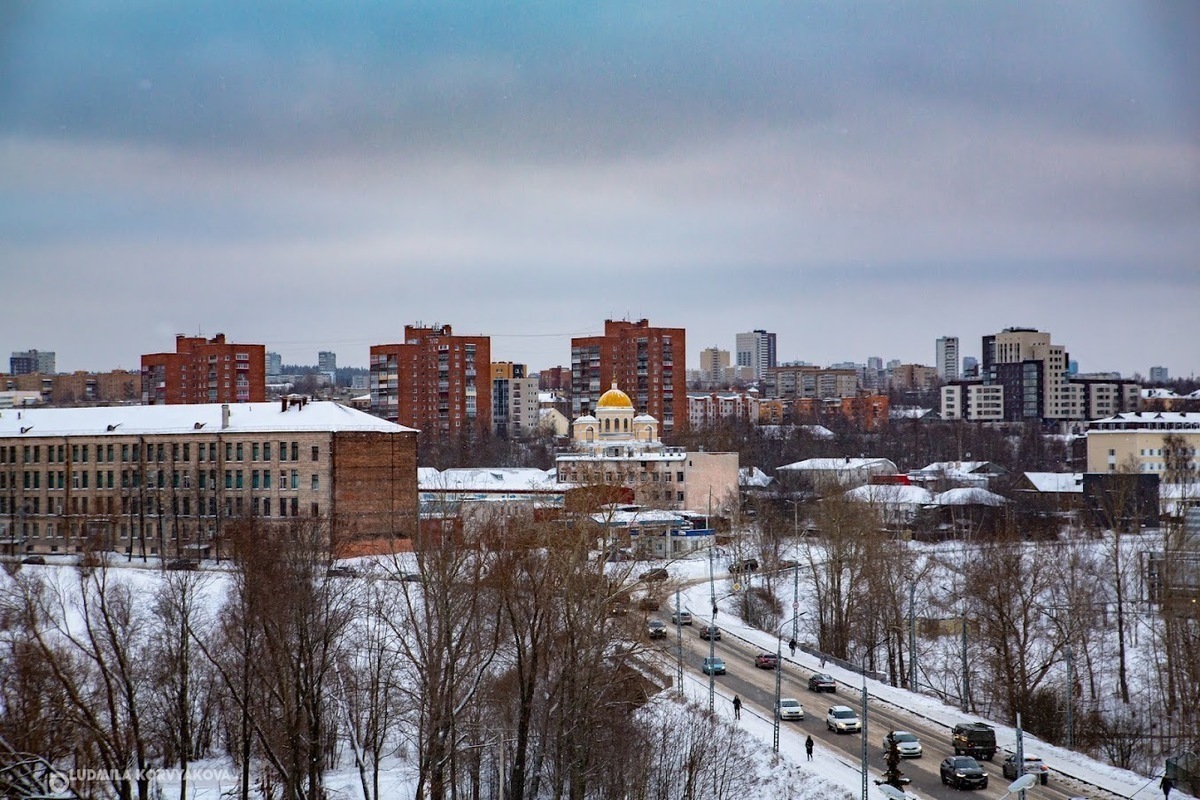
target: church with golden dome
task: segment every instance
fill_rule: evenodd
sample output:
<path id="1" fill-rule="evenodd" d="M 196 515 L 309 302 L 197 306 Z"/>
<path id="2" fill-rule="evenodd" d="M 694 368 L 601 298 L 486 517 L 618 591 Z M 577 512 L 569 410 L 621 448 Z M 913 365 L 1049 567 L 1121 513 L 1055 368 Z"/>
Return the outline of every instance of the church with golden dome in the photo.
<path id="1" fill-rule="evenodd" d="M 628 488 L 638 505 L 670 509 L 706 510 L 711 499 L 713 509 L 729 509 L 737 501 L 738 453 L 687 452 L 684 448 L 667 446 L 659 439 L 659 420 L 646 413 L 638 413 L 631 398 L 614 383 L 611 388 L 599 397 L 594 412 L 576 418 L 572 425 L 572 450 L 555 457 L 558 482 L 572 484 L 603 484 Z"/>

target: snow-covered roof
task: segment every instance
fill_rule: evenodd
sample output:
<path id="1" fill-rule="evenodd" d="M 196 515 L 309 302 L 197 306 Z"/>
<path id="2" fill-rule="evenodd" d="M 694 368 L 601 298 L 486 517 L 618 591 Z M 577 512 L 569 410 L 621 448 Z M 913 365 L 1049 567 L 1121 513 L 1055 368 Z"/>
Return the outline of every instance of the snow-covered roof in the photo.
<path id="1" fill-rule="evenodd" d="M 917 407 L 891 407 L 888 413 L 889 419 L 920 419 L 934 415 L 936 413 L 934 409 L 930 409 Z"/>
<path id="2" fill-rule="evenodd" d="M 933 503 L 937 505 L 950 506 L 977 505 L 1000 506 L 1007 502 L 1002 496 L 978 487 L 962 487 L 948 490 L 933 497 Z"/>
<path id="3" fill-rule="evenodd" d="M 395 433 L 414 432 L 414 429 L 399 425 L 332 401 L 311 401 L 282 410 L 280 402 L 228 404 L 228 426 L 222 427 L 223 404 L 195 404 L 16 409 L 0 411 L 0 438 L 15 437 L 182 434 L 225 432 L 233 434 L 296 431 L 340 432 L 345 431 Z"/>
<path id="4" fill-rule="evenodd" d="M 481 492 L 554 492 L 563 490 L 556 485 L 554 469 L 547 471 L 534 468 L 454 468 L 439 471 L 435 469 L 421 468 L 418 472 L 418 491 Z"/>
<path id="5" fill-rule="evenodd" d="M 1028 472 L 1024 472 L 1024 476 L 1033 486 L 1036 491 L 1046 493 L 1082 493 L 1083 473 Z"/>
<path id="6" fill-rule="evenodd" d="M 1167 428 L 1200 429 L 1200 413 L 1183 411 L 1141 411 L 1137 412 L 1126 412 L 1088 422 L 1088 435 L 1110 431 L 1148 429 L 1157 430 Z"/>
<path id="7" fill-rule="evenodd" d="M 867 470 L 877 470 L 895 472 L 895 464 L 888 459 L 878 458 L 811 458 L 778 467 L 779 470 L 800 471 L 852 472 Z"/>
<path id="8" fill-rule="evenodd" d="M 1144 399 L 1175 399 L 1181 397 L 1177 393 L 1170 389 L 1158 387 L 1152 388 L 1145 388 L 1141 390 L 1141 397 Z"/>
<path id="9" fill-rule="evenodd" d="M 685 517 L 677 513 L 662 509 L 644 508 L 633 510 L 615 510 L 601 512 L 591 515 L 592 519 L 599 523 L 615 527 L 627 527 L 640 524 L 675 525 L 684 525 L 687 521 Z"/>
<path id="10" fill-rule="evenodd" d="M 919 472 L 944 473 L 956 473 L 971 474 L 988 467 L 992 463 L 988 461 L 945 461 L 941 462 L 933 462 L 922 468 Z"/>
<path id="11" fill-rule="evenodd" d="M 825 440 L 836 438 L 836 434 L 825 426 L 817 425 L 798 425 L 797 429 L 805 431 L 810 434 L 813 438 Z"/>
<path id="12" fill-rule="evenodd" d="M 934 500 L 933 494 L 924 488 L 918 486 L 893 484 L 887 485 L 867 484 L 847 491 L 844 495 L 847 499 L 883 505 L 925 505 L 932 504 Z"/>
<path id="13" fill-rule="evenodd" d="M 760 488 L 764 488 L 772 482 L 773 478 L 756 466 L 739 468 L 739 485 L 744 486 Z"/>

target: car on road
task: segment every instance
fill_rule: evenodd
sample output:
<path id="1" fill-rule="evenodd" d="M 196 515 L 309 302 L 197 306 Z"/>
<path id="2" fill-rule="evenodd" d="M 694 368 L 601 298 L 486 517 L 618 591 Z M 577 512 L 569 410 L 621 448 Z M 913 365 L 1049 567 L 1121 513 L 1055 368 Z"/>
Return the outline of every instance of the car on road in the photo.
<path id="1" fill-rule="evenodd" d="M 660 620 L 652 620 L 647 623 L 647 634 L 650 639 L 655 639 L 666 638 L 667 634 L 667 629 L 665 624 Z"/>
<path id="2" fill-rule="evenodd" d="M 838 705 L 829 708 L 826 717 L 827 728 L 839 734 L 861 732 L 861 722 L 856 712 L 848 706 Z"/>
<path id="3" fill-rule="evenodd" d="M 357 576 L 358 572 L 352 567 L 341 565 L 333 565 L 327 568 L 327 577 L 353 578 Z"/>
<path id="4" fill-rule="evenodd" d="M 901 758 L 920 758 L 924 752 L 918 737 L 908 731 L 891 731 L 883 737 L 882 746 L 885 756 L 894 743 Z"/>
<path id="5" fill-rule="evenodd" d="M 768 652 L 759 653 L 755 658 L 755 666 L 762 669 L 776 669 L 778 665 L 778 659 L 776 654 Z"/>
<path id="6" fill-rule="evenodd" d="M 701 639 L 717 641 L 721 640 L 721 632 L 718 626 L 712 625 L 702 626 L 699 631 L 699 635 Z"/>
<path id="7" fill-rule="evenodd" d="M 1024 774 L 1035 774 L 1042 785 L 1047 785 L 1049 776 L 1049 769 L 1039 756 L 1026 753 L 1024 757 Z M 1017 756 L 1013 754 L 1007 757 L 1002 764 L 1003 777 L 1014 780 L 1018 777 Z"/>
<path id="8" fill-rule="evenodd" d="M 668 571 L 664 568 L 657 568 L 643 572 L 640 576 L 641 581 L 664 581 L 668 579 L 669 575 Z"/>
<path id="9" fill-rule="evenodd" d="M 702 664 L 702 670 L 705 674 L 718 675 L 722 675 L 726 674 L 726 665 L 722 658 L 716 657 L 705 657 Z"/>
<path id="10" fill-rule="evenodd" d="M 781 698 L 776 709 L 776 714 L 781 721 L 790 720 L 804 720 L 804 712 L 801 702 L 794 698 Z"/>
<path id="11" fill-rule="evenodd" d="M 822 673 L 816 673 L 809 678 L 808 683 L 808 688 L 810 691 L 836 693 L 836 683 L 830 674 Z"/>
<path id="12" fill-rule="evenodd" d="M 192 571 L 198 569 L 198 564 L 194 561 L 187 559 L 176 559 L 171 561 L 166 565 L 166 569 L 170 571 Z"/>
<path id="13" fill-rule="evenodd" d="M 45 558 L 39 555 L 32 555 L 24 558 L 21 562 L 22 564 L 31 565 L 45 565 L 46 563 Z"/>
<path id="14" fill-rule="evenodd" d="M 648 595 L 641 598 L 638 603 L 639 609 L 645 611 L 658 611 L 661 607 L 661 603 L 658 598 L 650 595 Z"/>
<path id="15" fill-rule="evenodd" d="M 673 611 L 671 620 L 672 624 L 685 625 L 691 626 L 693 622 L 693 617 L 690 611 L 684 610 Z"/>
<path id="16" fill-rule="evenodd" d="M 994 728 L 982 722 L 974 723 L 960 723 L 955 725 L 952 730 L 952 746 L 955 755 L 967 755 L 991 761 L 996 750 L 996 738 Z"/>
<path id="17" fill-rule="evenodd" d="M 741 560 L 731 562 L 728 568 L 731 573 L 750 572 L 758 571 L 759 563 L 754 557 Z"/>
<path id="18" fill-rule="evenodd" d="M 957 789 L 972 788 L 988 788 L 988 776 L 976 760 L 970 756 L 955 755 L 945 758 L 940 764 L 940 775 L 942 784 L 952 786 Z"/>

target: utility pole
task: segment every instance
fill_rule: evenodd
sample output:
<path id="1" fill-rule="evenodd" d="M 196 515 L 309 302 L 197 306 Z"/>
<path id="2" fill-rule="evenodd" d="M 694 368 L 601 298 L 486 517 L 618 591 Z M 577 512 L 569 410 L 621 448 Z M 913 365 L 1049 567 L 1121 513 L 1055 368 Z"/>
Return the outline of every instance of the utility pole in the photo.
<path id="1" fill-rule="evenodd" d="M 917 692 L 916 624 L 915 605 L 916 583 L 910 583 L 909 604 L 909 692 Z"/>
<path id="2" fill-rule="evenodd" d="M 794 568 L 794 590 L 793 613 L 791 642 L 796 642 L 798 637 L 798 621 L 799 617 L 798 588 L 799 562 Z"/>
<path id="3" fill-rule="evenodd" d="M 675 615 L 677 634 L 677 654 L 676 677 L 677 693 L 682 697 L 684 692 L 683 685 L 683 656 L 682 633 L 681 611 L 680 600 L 680 588 L 677 586 L 675 601 Z"/>
<path id="4" fill-rule="evenodd" d="M 1069 643 L 1065 648 L 1067 674 L 1066 701 L 1066 745 L 1067 749 L 1073 749 L 1074 745 L 1073 737 L 1074 729 L 1073 709 L 1074 693 L 1073 658 L 1073 650 Z"/>
<path id="5" fill-rule="evenodd" d="M 709 552 L 710 599 L 712 606 L 712 615 L 710 619 L 710 627 L 715 627 L 717 608 L 715 593 L 715 586 L 713 562 L 713 557 L 715 546 L 715 537 L 710 527 L 709 530 L 710 543 Z M 714 632 L 710 629 L 708 638 L 710 651 L 709 656 L 709 708 L 710 714 L 715 713 L 715 677 L 711 659 L 715 658 L 715 651 Z"/>
<path id="6" fill-rule="evenodd" d="M 777 754 L 779 750 L 780 728 L 781 675 L 783 667 L 783 663 L 781 655 L 781 644 L 782 636 L 781 632 L 777 631 L 777 641 L 775 685 L 775 700 L 773 716 L 774 723 L 773 730 L 773 752 Z"/>
<path id="7" fill-rule="evenodd" d="M 868 800 L 868 695 L 866 669 L 864 662 L 862 673 L 862 690 L 860 720 L 861 724 L 861 800 Z"/>
<path id="8" fill-rule="evenodd" d="M 961 709 L 964 713 L 968 711 L 970 690 L 969 683 L 968 652 L 967 654 L 968 643 L 967 620 L 964 606 L 961 612 L 961 636 L 962 640 L 961 644 L 962 654 L 962 688 Z"/>
<path id="9" fill-rule="evenodd" d="M 1021 716 L 1020 712 L 1017 712 L 1015 732 L 1016 736 L 1016 778 L 1021 778 L 1024 774 L 1024 762 L 1023 739 Z M 1024 788 L 1018 792 L 1020 800 L 1026 800 L 1026 794 Z"/>

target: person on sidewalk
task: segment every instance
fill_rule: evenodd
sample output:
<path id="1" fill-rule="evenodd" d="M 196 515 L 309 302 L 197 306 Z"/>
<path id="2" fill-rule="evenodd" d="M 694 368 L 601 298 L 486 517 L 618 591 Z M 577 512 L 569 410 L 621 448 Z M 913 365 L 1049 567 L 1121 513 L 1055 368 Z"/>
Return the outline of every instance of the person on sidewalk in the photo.
<path id="1" fill-rule="evenodd" d="M 805 744 L 805 749 L 808 761 L 812 760 L 814 746 L 814 742 L 810 734 L 806 739 Z"/>
<path id="2" fill-rule="evenodd" d="M 789 642 L 790 656 L 794 658 L 798 643 L 794 637 Z"/>
<path id="3" fill-rule="evenodd" d="M 735 695 L 732 701 L 735 716 L 735 720 L 740 720 L 741 709 L 742 707 L 742 702 L 739 696 Z"/>
<path id="4" fill-rule="evenodd" d="M 1162 789 L 1164 796 L 1164 800 L 1168 800 L 1171 790 L 1174 786 L 1173 782 L 1169 777 L 1164 774 L 1163 778 L 1160 784 L 1160 788 Z"/>

